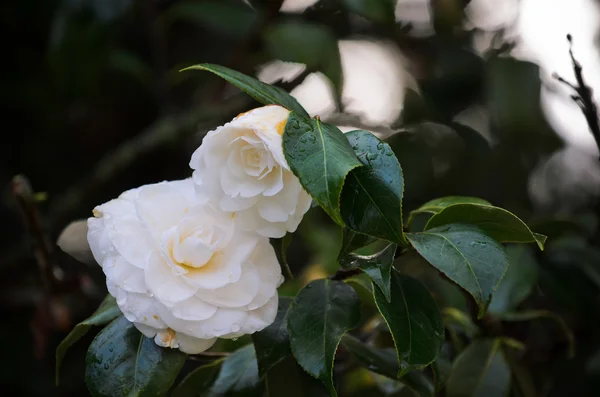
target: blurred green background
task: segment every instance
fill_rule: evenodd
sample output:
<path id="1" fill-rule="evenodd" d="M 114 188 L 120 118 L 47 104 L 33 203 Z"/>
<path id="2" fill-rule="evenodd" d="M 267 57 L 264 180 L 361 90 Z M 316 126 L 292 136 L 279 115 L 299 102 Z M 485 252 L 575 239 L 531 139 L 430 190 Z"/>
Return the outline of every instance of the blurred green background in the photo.
<path id="1" fill-rule="evenodd" d="M 567 89 L 548 78 L 549 72 L 517 51 L 523 43 L 514 29 L 519 14 L 518 1 L 507 2 L 517 8 L 513 18 L 489 28 L 475 22 L 474 0 L 323 0 L 317 1 L 229 0 L 7 0 L 0 7 L 4 58 L 2 78 L 3 142 L 0 146 L 0 301 L 1 321 L 0 390 L 19 396 L 87 396 L 83 377 L 85 349 L 94 335 L 88 335 L 65 357 L 59 389 L 54 386 L 54 348 L 76 323 L 91 314 L 106 292 L 101 270 L 84 256 L 74 259 L 54 244 L 70 222 L 89 217 L 94 206 L 142 184 L 189 177 L 188 157 L 200 143 L 204 133 L 258 104 L 209 73 L 178 71 L 200 61 L 221 64 L 289 89 L 310 112 L 345 129 L 365 128 L 387 139 L 399 158 L 405 175 L 405 214 L 431 198 L 447 195 L 479 196 L 516 213 L 550 238 L 546 252 L 514 252 L 515 261 L 532 270 L 530 276 L 518 274 L 514 280 L 530 277 L 533 288 L 516 286 L 498 300 L 521 294 L 519 310 L 549 310 L 560 315 L 576 339 L 575 357 L 567 358 L 568 338 L 556 323 L 544 319 L 506 324 L 491 314 L 476 324 L 486 336 L 508 335 L 526 344 L 515 356 L 513 396 L 595 396 L 600 383 L 600 245 L 598 229 L 600 169 L 594 142 L 585 136 L 583 147 L 556 133 L 555 118 L 583 120 Z M 335 272 L 339 231 L 317 207 L 309 212 L 290 246 L 289 261 L 297 280 L 281 287 L 284 294 L 292 294 L 306 281 Z M 426 281 L 442 307 L 472 310 L 464 295 L 447 286 L 416 257 L 410 255 L 395 266 Z M 340 387 L 343 395 L 399 395 L 395 388 L 380 379 L 361 374 Z M 60 246 L 73 250 L 82 246 L 85 231 L 79 225 L 69 229 Z M 548 105 L 548 95 L 558 95 L 567 109 L 563 115 Z M 489 18 L 506 5 L 499 0 L 486 2 Z M 565 39 L 555 45 L 570 68 Z M 459 339 L 469 339 L 463 328 L 456 331 Z M 527 381 L 537 390 L 527 394 Z M 574 38 L 592 42 L 596 36 Z"/>

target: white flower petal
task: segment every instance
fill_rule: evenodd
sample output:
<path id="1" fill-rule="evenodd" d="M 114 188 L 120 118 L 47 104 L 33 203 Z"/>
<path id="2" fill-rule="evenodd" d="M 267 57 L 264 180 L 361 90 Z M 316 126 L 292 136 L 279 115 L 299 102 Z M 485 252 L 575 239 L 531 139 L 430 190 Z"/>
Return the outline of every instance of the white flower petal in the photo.
<path id="1" fill-rule="evenodd" d="M 237 282 L 228 284 L 218 289 L 210 290 L 199 289 L 196 296 L 204 301 L 215 305 L 219 307 L 240 308 L 249 305 L 259 292 L 259 286 L 261 282 L 257 269 L 251 264 L 245 264 L 241 277 Z"/>
<path id="2" fill-rule="evenodd" d="M 263 196 L 269 197 L 281 192 L 284 187 L 283 175 L 283 171 L 281 167 L 276 167 L 266 176 L 264 180 L 268 185 L 268 186 L 262 193 Z"/>
<path id="3" fill-rule="evenodd" d="M 212 305 L 201 299 L 195 296 L 193 296 L 188 299 L 174 304 L 170 309 L 173 316 L 179 319 L 194 321 L 204 320 L 211 317 L 217 311 L 217 306 Z"/>
<path id="4" fill-rule="evenodd" d="M 187 273 L 181 276 L 186 279 L 188 283 L 202 289 L 215 289 L 220 288 L 230 283 L 236 282 L 240 279 L 242 272 L 242 264 L 245 259 L 243 256 L 249 256 L 248 248 L 251 252 L 254 246 L 244 242 L 235 250 L 228 250 L 215 254 L 207 264 L 199 268 L 187 268 Z"/>
<path id="5" fill-rule="evenodd" d="M 155 343 L 159 346 L 167 348 L 179 348 L 179 341 L 177 337 L 177 333 L 173 330 L 168 328 L 165 330 L 160 330 L 156 335 L 154 339 Z"/>
<path id="6" fill-rule="evenodd" d="M 225 337 L 231 334 L 239 335 L 243 325 L 247 322 L 249 312 L 246 310 L 221 308 L 212 317 L 205 321 L 199 323 L 193 327 L 193 333 L 199 335 L 212 335 L 215 337 Z"/>
<path id="7" fill-rule="evenodd" d="M 124 298 L 119 300 L 119 307 L 125 316 L 129 321 L 139 323 L 154 328 L 159 329 L 166 328 L 166 324 L 161 320 L 156 309 L 154 299 L 145 294 L 132 293 L 123 294 Z"/>
<path id="8" fill-rule="evenodd" d="M 158 242 L 162 232 L 177 224 L 183 217 L 189 208 L 189 204 L 184 195 L 180 190 L 169 184 L 164 182 L 158 184 L 148 185 L 140 189 L 138 198 L 135 202 L 135 206 L 137 214 L 144 224 L 153 235 Z"/>
<path id="9" fill-rule="evenodd" d="M 287 232 L 285 223 L 275 223 L 261 222 L 259 227 L 257 225 L 256 232 L 260 235 L 266 237 L 276 238 L 280 238 L 284 237 Z"/>
<path id="10" fill-rule="evenodd" d="M 146 284 L 151 293 L 160 301 L 168 306 L 186 300 L 195 294 L 197 288 L 186 283 L 183 278 L 174 275 L 163 256 L 157 251 L 153 251 L 149 256 L 147 266 L 145 270 L 145 278 Z"/>
<path id="11" fill-rule="evenodd" d="M 154 338 L 155 335 L 159 332 L 163 330 L 164 329 L 159 329 L 148 326 L 144 324 L 134 322 L 134 326 L 145 336 L 149 338 Z"/>
<path id="12" fill-rule="evenodd" d="M 231 212 L 235 212 L 245 210 L 250 208 L 258 202 L 259 196 L 247 198 L 243 197 L 233 197 L 224 195 L 220 200 L 219 205 L 220 209 L 224 211 Z"/>
<path id="13" fill-rule="evenodd" d="M 189 354 L 197 354 L 203 352 L 207 350 L 213 346 L 217 339 L 218 338 L 203 339 L 197 338 L 178 332 L 176 336 L 179 343 L 179 349 L 183 352 Z"/>
<path id="14" fill-rule="evenodd" d="M 103 218 L 88 218 L 88 230 L 87 239 L 94 258 L 101 267 L 108 257 L 114 257 L 117 253 L 115 247 L 110 239 L 108 231 L 105 226 Z"/>
<path id="15" fill-rule="evenodd" d="M 113 219 L 112 223 L 113 229 L 109 230 L 109 234 L 116 249 L 128 262 L 140 269 L 144 269 L 147 261 L 147 257 L 154 247 L 154 242 L 151 236 L 145 228 L 142 223 L 137 220 L 129 218 L 120 218 L 118 219 Z M 132 242 L 130 236 L 136 236 L 134 244 Z"/>
<path id="16" fill-rule="evenodd" d="M 277 314 L 278 302 L 278 296 L 274 295 L 267 303 L 255 310 L 249 311 L 247 320 L 240 331 L 244 334 L 251 334 L 259 331 L 267 327 L 274 321 Z"/>
<path id="17" fill-rule="evenodd" d="M 287 211 L 280 204 L 280 203 L 274 200 L 269 201 L 263 200 L 258 206 L 259 215 L 264 219 L 270 222 L 287 222 L 289 215 Z"/>
<path id="18" fill-rule="evenodd" d="M 134 266 L 121 256 L 106 259 L 103 270 L 108 279 L 112 279 L 116 286 L 128 292 L 139 293 L 146 293 L 147 289 L 144 277 L 144 271 Z"/>

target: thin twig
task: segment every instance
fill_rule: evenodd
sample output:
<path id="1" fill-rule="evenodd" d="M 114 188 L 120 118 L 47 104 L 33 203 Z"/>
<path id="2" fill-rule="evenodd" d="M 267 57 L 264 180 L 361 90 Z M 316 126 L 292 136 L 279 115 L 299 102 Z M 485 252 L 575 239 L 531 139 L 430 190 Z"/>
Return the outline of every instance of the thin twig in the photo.
<path id="1" fill-rule="evenodd" d="M 13 178 L 12 185 L 12 191 L 14 196 L 22 211 L 27 229 L 34 243 L 36 257 L 40 275 L 44 290 L 47 295 L 52 295 L 55 282 L 53 274 L 53 246 L 50 241 L 44 230 L 39 212 L 37 208 L 35 195 L 27 178 L 21 175 L 18 175 Z"/>
<path id="2" fill-rule="evenodd" d="M 566 85 L 575 91 L 576 95 L 572 95 L 571 97 L 580 108 L 585 117 L 590 130 L 595 140 L 595 141 L 600 153 L 600 123 L 598 119 L 597 106 L 593 98 L 593 91 L 591 87 L 587 85 L 584 79 L 581 65 L 574 56 L 573 49 L 573 38 L 569 33 L 566 38 L 569 42 L 569 54 L 571 58 L 573 70 L 576 78 L 577 84 L 571 83 L 555 73 L 553 77 L 562 83 Z"/>
<path id="3" fill-rule="evenodd" d="M 63 309 L 61 305 L 53 305 L 56 281 L 54 274 L 53 246 L 43 227 L 41 217 L 37 207 L 35 195 L 27 178 L 21 175 L 16 175 L 12 181 L 12 189 L 13 195 L 20 207 L 24 217 L 24 222 L 34 244 L 35 255 L 43 288 L 42 298 L 37 303 L 37 307 L 30 324 L 34 342 L 34 350 L 36 358 L 42 358 L 46 349 L 52 330 L 56 327 L 58 318 L 63 313 L 52 309 Z"/>
<path id="4" fill-rule="evenodd" d="M 225 352 L 203 352 L 201 353 L 194 354 L 192 355 L 188 355 L 188 359 L 195 361 L 212 361 L 225 358 L 232 354 L 231 353 Z"/>

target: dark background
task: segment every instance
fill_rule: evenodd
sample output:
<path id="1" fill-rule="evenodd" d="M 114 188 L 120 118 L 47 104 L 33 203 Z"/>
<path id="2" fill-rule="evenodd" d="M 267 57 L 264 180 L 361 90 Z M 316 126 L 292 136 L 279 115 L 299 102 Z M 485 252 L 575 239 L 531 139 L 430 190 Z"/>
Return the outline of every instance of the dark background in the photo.
<path id="1" fill-rule="evenodd" d="M 396 121 L 387 125 L 368 125 L 356 114 L 339 109 L 334 115 L 338 124 L 366 128 L 387 137 L 402 165 L 406 180 L 404 213 L 432 198 L 451 194 L 479 196 L 513 211 L 550 238 L 547 250 L 535 255 L 539 268 L 539 283 L 521 308 L 550 310 L 560 315 L 576 337 L 576 357 L 566 358 L 567 342 L 559 327 L 543 320 L 501 327 L 488 318 L 480 324 L 488 334 L 506 334 L 526 344 L 518 359 L 532 378 L 539 396 L 594 395 L 600 382 L 600 325 L 600 244 L 598 232 L 598 159 L 565 145 L 546 120 L 540 104 L 541 74 L 537 65 L 510 57 L 511 43 L 502 30 L 488 33 L 494 38 L 483 52 L 474 51 L 471 39 L 480 32 L 464 23 L 467 0 L 432 1 L 429 5 L 431 34 L 416 34 L 409 21 L 395 21 L 389 9 L 360 15 L 345 8 L 342 0 L 321 0 L 300 14 L 279 14 L 280 0 L 252 0 L 253 9 L 241 0 L 12 0 L 1 4 L 2 76 L 2 143 L 0 149 L 0 390 L 23 396 L 87 395 L 84 383 L 84 353 L 94 331 L 69 352 L 63 365 L 60 389 L 54 386 L 54 348 L 71 328 L 93 311 L 105 293 L 101 269 L 72 258 L 54 244 L 69 222 L 90 216 L 92 207 L 138 185 L 189 176 L 188 157 L 201 141 L 202 134 L 256 104 L 214 76 L 199 72 L 178 73 L 179 69 L 201 61 L 222 64 L 253 75 L 259 66 L 279 57 L 281 53 L 266 44 L 266 33 L 274 26 L 292 21 L 323 26 L 338 39 L 384 40 L 405 56 L 407 70 L 418 85 L 407 89 Z M 290 261 L 300 283 L 335 271 L 336 229 L 317 208 L 308 214 L 291 246 Z M 474 105 L 486 115 L 479 130 L 456 122 L 455 116 Z M 289 90 L 302 82 L 309 72 L 324 68 L 324 62 L 279 85 Z M 348 385 L 344 395 L 361 394 Z M 295 56 L 294 39 L 286 48 Z M 569 163 L 585 164 L 574 172 Z M 372 384 L 372 395 L 381 395 Z"/>

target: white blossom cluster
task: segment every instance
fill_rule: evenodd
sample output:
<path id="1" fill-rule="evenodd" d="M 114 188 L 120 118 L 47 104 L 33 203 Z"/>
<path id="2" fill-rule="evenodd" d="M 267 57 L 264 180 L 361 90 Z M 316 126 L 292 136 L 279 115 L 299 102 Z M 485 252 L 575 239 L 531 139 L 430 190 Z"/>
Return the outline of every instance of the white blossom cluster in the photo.
<path id="1" fill-rule="evenodd" d="M 158 345 L 173 348 L 192 354 L 201 352 L 211 347 L 218 338 L 234 338 L 261 330 L 274 321 L 278 304 L 277 288 L 283 281 L 280 266 L 269 240 L 295 230 L 310 206 L 311 199 L 287 164 L 282 147 L 282 137 L 289 111 L 279 106 L 270 105 L 241 114 L 228 123 L 208 133 L 199 148 L 193 153 L 190 163 L 193 173 L 191 178 L 148 185 L 126 191 L 117 198 L 94 208 L 94 216 L 88 220 L 88 241 L 95 259 L 101 266 L 106 276 L 109 293 L 114 296 L 123 314 L 145 335 L 153 338 Z"/>

